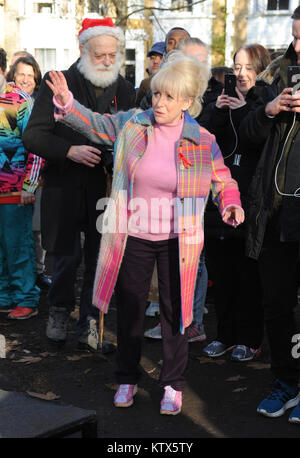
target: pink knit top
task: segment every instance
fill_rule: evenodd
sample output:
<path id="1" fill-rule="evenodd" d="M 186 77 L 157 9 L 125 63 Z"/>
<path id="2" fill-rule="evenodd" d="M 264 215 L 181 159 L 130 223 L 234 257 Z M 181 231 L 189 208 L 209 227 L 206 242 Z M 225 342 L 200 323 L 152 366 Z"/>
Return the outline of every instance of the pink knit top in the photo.
<path id="1" fill-rule="evenodd" d="M 164 240 L 177 237 L 178 233 L 174 233 L 174 213 L 176 198 L 177 179 L 176 158 L 176 150 L 175 145 L 181 136 L 184 120 L 182 119 L 179 123 L 174 125 L 155 123 L 152 137 L 144 154 L 135 172 L 133 190 L 133 197 L 128 205 L 129 209 L 128 216 L 128 235 L 154 241 Z M 127 174 L 130 176 L 130 169 Z"/>

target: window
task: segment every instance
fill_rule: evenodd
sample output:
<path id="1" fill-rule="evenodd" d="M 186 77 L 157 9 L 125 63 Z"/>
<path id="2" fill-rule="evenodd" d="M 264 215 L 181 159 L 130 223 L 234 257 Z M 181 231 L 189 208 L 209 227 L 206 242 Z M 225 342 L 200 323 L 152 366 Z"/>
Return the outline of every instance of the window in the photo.
<path id="1" fill-rule="evenodd" d="M 51 14 L 52 12 L 52 3 L 46 3 L 42 2 L 40 3 L 34 3 L 33 8 L 34 12 L 36 13 Z"/>
<path id="2" fill-rule="evenodd" d="M 267 10 L 289 10 L 289 0 L 268 0 L 267 6 Z"/>
<path id="3" fill-rule="evenodd" d="M 51 70 L 56 67 L 56 49 L 48 48 L 36 48 L 35 51 L 35 57 L 40 67 L 42 75 L 46 72 Z"/>
<path id="4" fill-rule="evenodd" d="M 126 49 L 126 60 L 129 61 L 134 61 L 135 63 L 135 49 Z"/>
<path id="5" fill-rule="evenodd" d="M 125 78 L 128 80 L 135 86 L 135 76 L 136 58 L 136 54 L 135 49 L 134 49 L 127 48 L 125 54 L 126 58 L 125 65 Z"/>
<path id="6" fill-rule="evenodd" d="M 135 65 L 131 65 L 126 64 L 125 71 L 125 79 L 129 81 L 135 86 Z"/>
<path id="7" fill-rule="evenodd" d="M 176 11 L 182 12 L 185 11 L 192 12 L 193 6 L 193 0 L 171 0 L 171 10 L 176 7 Z"/>

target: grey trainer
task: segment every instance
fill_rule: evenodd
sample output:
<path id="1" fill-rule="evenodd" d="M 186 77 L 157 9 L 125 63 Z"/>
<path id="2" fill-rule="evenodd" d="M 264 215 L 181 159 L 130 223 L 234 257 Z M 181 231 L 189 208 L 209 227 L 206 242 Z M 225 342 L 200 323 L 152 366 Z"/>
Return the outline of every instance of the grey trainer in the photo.
<path id="1" fill-rule="evenodd" d="M 98 325 L 96 319 L 92 318 L 88 318 L 88 328 L 87 333 L 80 335 L 78 339 L 78 346 L 83 349 L 85 348 L 90 349 L 95 351 L 98 349 L 99 341 Z"/>
<path id="2" fill-rule="evenodd" d="M 59 342 L 65 341 L 67 337 L 67 330 L 69 319 L 69 312 L 65 308 L 57 307 L 51 307 L 49 310 L 49 316 L 46 331 L 46 336 L 50 339 Z"/>
<path id="3" fill-rule="evenodd" d="M 112 342 L 105 340 L 104 339 L 101 346 L 99 339 L 98 325 L 98 321 L 94 318 L 88 316 L 88 327 L 87 332 L 78 337 L 78 348 L 81 349 L 88 350 L 94 352 L 98 351 L 102 353 L 109 353 L 114 351 L 115 347 Z"/>

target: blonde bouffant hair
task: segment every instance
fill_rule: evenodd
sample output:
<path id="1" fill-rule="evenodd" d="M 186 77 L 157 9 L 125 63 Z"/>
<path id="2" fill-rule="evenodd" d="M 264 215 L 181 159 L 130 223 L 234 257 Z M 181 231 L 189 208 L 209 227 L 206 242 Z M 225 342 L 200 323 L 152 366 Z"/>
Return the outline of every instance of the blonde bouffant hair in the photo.
<path id="1" fill-rule="evenodd" d="M 151 88 L 153 93 L 158 90 L 161 91 L 168 92 L 176 97 L 182 97 L 185 99 L 191 98 L 193 102 L 188 111 L 193 118 L 196 118 L 200 113 L 202 109 L 202 97 L 208 85 L 209 71 L 207 65 L 199 62 L 196 58 L 186 56 L 180 51 L 177 50 L 169 52 L 163 64 L 159 70 L 154 76 L 151 81 Z"/>

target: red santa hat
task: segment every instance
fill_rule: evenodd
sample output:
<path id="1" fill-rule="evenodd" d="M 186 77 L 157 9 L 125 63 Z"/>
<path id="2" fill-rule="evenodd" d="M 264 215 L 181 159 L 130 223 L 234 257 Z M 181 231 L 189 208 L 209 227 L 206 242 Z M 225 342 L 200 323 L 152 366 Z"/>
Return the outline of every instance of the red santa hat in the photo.
<path id="1" fill-rule="evenodd" d="M 82 23 L 82 27 L 78 35 L 79 44 L 83 44 L 90 39 L 96 36 L 101 35 L 110 35 L 115 37 L 118 41 L 123 42 L 125 38 L 123 32 L 121 28 L 115 26 L 111 18 L 95 19 L 85 18 Z"/>

